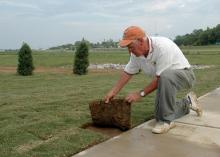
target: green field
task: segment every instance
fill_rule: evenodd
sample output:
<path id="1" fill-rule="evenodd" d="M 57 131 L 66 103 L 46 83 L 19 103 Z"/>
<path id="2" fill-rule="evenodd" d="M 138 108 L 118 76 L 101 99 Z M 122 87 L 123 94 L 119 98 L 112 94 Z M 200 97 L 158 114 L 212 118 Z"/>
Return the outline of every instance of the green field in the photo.
<path id="1" fill-rule="evenodd" d="M 49 67 L 72 67 L 73 60 L 74 56 L 74 52 L 70 51 L 60 51 L 62 52 L 56 51 L 34 51 L 33 54 L 34 60 L 34 64 L 37 68 L 38 66 Z M 220 63 L 219 59 L 220 53 L 220 46 L 214 46 L 210 47 L 210 46 L 203 47 L 199 46 L 201 47 L 183 47 L 182 49 L 184 53 L 189 60 L 191 64 L 200 64 L 219 65 Z M 111 51 L 109 52 L 91 52 L 89 57 L 90 63 L 95 64 L 95 63 L 99 64 L 104 63 L 117 63 L 126 64 L 129 59 L 129 54 L 125 51 Z M 7 53 L 3 52 L 0 52 L 0 66 L 8 66 L 10 67 L 17 66 L 17 54 L 14 52 Z"/>
<path id="2" fill-rule="evenodd" d="M 81 128 L 82 125 L 91 121 L 88 105 L 89 102 L 95 99 L 102 99 L 107 92 L 113 85 L 119 77 L 120 71 L 113 70 L 97 71 L 89 71 L 88 75 L 82 76 L 78 76 L 71 74 L 71 70 L 73 59 L 73 52 L 46 52 L 42 51 L 33 53 L 35 67 L 63 67 L 70 71 L 70 73 L 36 73 L 32 76 L 23 77 L 10 72 L 0 72 L 0 157 L 35 157 L 70 156 L 91 145 L 91 144 L 103 141 L 109 138 L 109 137 L 100 133 L 87 130 Z M 208 69 L 194 70 L 197 78 L 197 83 L 193 90 L 200 96 L 220 86 L 220 47 L 184 47 L 183 50 L 191 64 L 216 65 Z M 153 115 L 154 97 L 155 93 L 153 93 L 132 106 L 132 125 L 135 126 L 147 120 Z M 128 53 L 124 52 L 94 52 L 90 53 L 90 63 L 119 63 L 126 64 L 129 58 Z M 151 80 L 143 74 L 135 75 L 135 76 L 121 92 L 118 96 L 122 97 L 133 91 L 138 91 Z M 2 52 L 0 55 L 0 68 L 5 67 L 16 67 L 17 63 L 17 57 L 16 53 L 6 53 Z M 187 91 L 183 91 L 179 93 L 178 97 L 185 95 Z"/>

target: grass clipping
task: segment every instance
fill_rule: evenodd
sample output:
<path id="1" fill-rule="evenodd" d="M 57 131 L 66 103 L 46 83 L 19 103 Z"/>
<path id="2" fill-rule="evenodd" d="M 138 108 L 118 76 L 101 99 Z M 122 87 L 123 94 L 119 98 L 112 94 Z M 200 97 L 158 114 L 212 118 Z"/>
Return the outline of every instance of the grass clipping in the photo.
<path id="1" fill-rule="evenodd" d="M 106 103 L 102 100 L 100 100 L 94 101 L 89 104 L 91 115 L 93 122 L 94 125 L 104 127 L 116 127 L 123 131 L 127 130 L 131 128 L 131 104 L 127 102 L 123 99 L 114 99 L 107 103 Z"/>

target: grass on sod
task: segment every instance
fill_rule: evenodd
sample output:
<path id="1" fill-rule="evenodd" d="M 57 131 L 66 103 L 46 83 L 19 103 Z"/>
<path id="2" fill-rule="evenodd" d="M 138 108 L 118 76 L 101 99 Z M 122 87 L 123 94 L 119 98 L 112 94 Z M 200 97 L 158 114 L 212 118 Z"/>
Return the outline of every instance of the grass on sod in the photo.
<path id="1" fill-rule="evenodd" d="M 119 77 L 120 71 L 106 71 L 104 72 L 90 71 L 88 75 L 83 76 L 79 76 L 68 74 L 36 73 L 32 76 L 24 77 L 9 73 L 0 73 L 0 157 L 20 157 L 39 156 L 43 157 L 58 156 L 70 156 L 76 153 L 92 144 L 102 141 L 108 138 L 107 136 L 80 128 L 84 124 L 91 121 L 88 105 L 89 102 L 95 99 L 102 99 Z M 220 55 L 216 55 L 212 59 L 211 56 L 203 55 L 188 54 L 187 57 L 193 64 L 206 64 L 211 65 L 215 64 L 217 66 L 202 70 L 194 70 L 197 78 L 197 83 L 193 90 L 200 96 L 220 86 L 220 67 L 219 65 Z M 153 93 L 132 106 L 132 124 L 135 126 L 145 121 L 153 115 L 154 98 L 155 92 Z M 54 54 L 42 53 L 34 55 L 34 59 L 37 66 L 53 67 L 66 66 L 71 66 L 72 62 L 71 53 L 58 53 Z M 101 53 L 91 54 L 91 63 L 126 63 L 128 59 L 128 54 L 124 52 L 112 52 L 108 53 Z M 124 89 L 120 92 L 119 97 L 124 96 L 128 93 L 134 91 L 138 91 L 151 80 L 143 74 L 133 76 L 134 77 Z M 16 55 L 1 54 L 0 57 L 0 67 L 7 66 L 16 66 Z M 178 94 L 178 97 L 185 95 L 187 91 L 183 91 Z M 4 62 L 6 57 L 8 62 Z"/>

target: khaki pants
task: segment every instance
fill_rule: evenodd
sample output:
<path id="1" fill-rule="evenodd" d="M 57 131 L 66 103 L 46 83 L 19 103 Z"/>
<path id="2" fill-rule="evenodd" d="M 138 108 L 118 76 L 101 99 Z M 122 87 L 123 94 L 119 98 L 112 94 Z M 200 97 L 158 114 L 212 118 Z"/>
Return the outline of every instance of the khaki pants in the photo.
<path id="1" fill-rule="evenodd" d="M 160 77 L 157 88 L 157 92 L 155 102 L 155 117 L 157 121 L 171 122 L 175 119 L 179 118 L 189 113 L 189 106 L 190 102 L 187 98 L 183 98 L 183 99 L 177 101 L 176 98 L 176 92 L 182 89 L 191 89 L 195 82 L 195 76 L 192 70 L 193 69 L 182 69 L 180 70 L 165 70 L 160 76 Z"/>

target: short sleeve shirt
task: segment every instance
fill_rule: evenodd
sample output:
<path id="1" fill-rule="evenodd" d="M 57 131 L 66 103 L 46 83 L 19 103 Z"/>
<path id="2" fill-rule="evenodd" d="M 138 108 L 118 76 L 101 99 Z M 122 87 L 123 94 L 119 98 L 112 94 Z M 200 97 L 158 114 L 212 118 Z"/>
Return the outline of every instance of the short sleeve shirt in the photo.
<path id="1" fill-rule="evenodd" d="M 169 69 L 179 69 L 190 68 L 190 65 L 188 61 L 179 48 L 173 41 L 167 38 L 163 37 L 147 37 L 149 38 L 149 42 L 150 48 L 149 53 L 147 57 L 143 56 L 137 57 L 132 53 L 131 52 L 130 60 L 126 66 L 124 70 L 126 72 L 130 74 L 134 74 L 139 72 L 141 70 L 146 74 L 153 76 L 160 76 L 160 75 L 164 70 Z"/>

